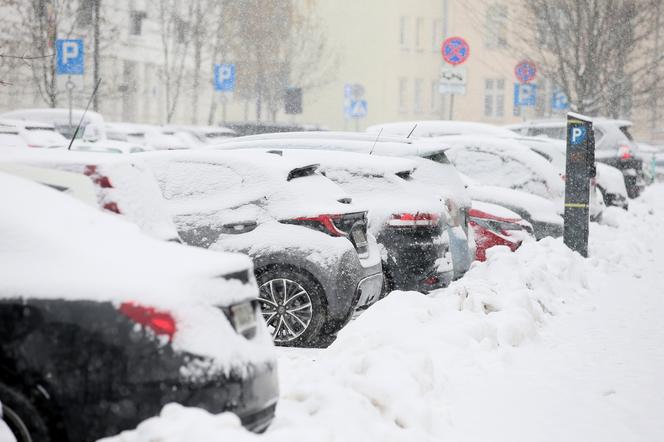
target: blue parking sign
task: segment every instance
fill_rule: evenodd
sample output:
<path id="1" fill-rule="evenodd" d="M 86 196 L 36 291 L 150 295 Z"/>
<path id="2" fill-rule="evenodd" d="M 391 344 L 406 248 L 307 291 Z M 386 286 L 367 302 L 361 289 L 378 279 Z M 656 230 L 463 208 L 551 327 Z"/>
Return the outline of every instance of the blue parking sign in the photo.
<path id="1" fill-rule="evenodd" d="M 58 39 L 56 42 L 56 75 L 83 75 L 84 71 L 84 47 L 82 39 Z"/>
<path id="2" fill-rule="evenodd" d="M 514 86 L 514 107 L 525 106 L 536 106 L 537 98 L 537 88 L 536 84 L 528 83 L 523 84 L 515 83 Z"/>
<path id="3" fill-rule="evenodd" d="M 218 91 L 222 91 L 227 92 L 233 91 L 235 87 L 235 64 L 231 63 L 225 64 L 214 64 L 214 89 Z"/>
<path id="4" fill-rule="evenodd" d="M 551 106 L 553 110 L 565 110 L 569 109 L 569 102 L 566 94 L 562 91 L 555 91 L 552 96 Z"/>

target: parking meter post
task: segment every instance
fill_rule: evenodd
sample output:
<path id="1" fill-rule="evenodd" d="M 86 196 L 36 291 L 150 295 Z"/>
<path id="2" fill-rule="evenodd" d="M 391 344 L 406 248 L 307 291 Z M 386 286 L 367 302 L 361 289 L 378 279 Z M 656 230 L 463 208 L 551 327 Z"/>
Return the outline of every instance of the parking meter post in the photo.
<path id="1" fill-rule="evenodd" d="M 594 153 L 595 148 L 592 121 L 589 117 L 569 112 L 567 119 L 566 173 L 565 184 L 564 233 L 564 243 L 571 249 L 586 257 L 588 256 L 590 181 L 595 174 Z"/>

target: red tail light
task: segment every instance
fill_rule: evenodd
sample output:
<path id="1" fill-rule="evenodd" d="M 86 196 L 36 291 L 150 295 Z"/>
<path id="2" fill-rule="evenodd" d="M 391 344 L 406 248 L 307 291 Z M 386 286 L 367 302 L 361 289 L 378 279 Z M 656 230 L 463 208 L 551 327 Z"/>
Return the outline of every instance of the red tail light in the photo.
<path id="1" fill-rule="evenodd" d="M 332 236 L 347 236 L 347 233 L 337 228 L 334 221 L 340 221 L 343 216 L 341 215 L 327 215 L 320 215 L 313 217 L 302 217 L 296 218 L 290 221 L 295 224 L 315 224 L 314 228 L 315 227 L 321 226 L 324 231 Z"/>
<path id="2" fill-rule="evenodd" d="M 109 178 L 107 176 L 101 175 L 99 173 L 96 165 L 86 165 L 84 170 L 84 174 L 92 179 L 94 183 L 103 188 L 113 188 Z"/>
<path id="3" fill-rule="evenodd" d="M 171 341 L 176 331 L 176 324 L 174 319 L 169 313 L 157 311 L 153 308 L 149 307 L 145 307 L 131 302 L 121 304 L 119 311 L 126 316 L 135 322 L 151 329 L 158 335 L 167 335 Z"/>
<path id="4" fill-rule="evenodd" d="M 418 227 L 423 226 L 430 227 L 437 226 L 440 218 L 438 214 L 424 213 L 420 213 L 412 214 L 405 213 L 401 214 L 395 214 L 387 221 L 387 225 L 393 227 Z"/>
<path id="5" fill-rule="evenodd" d="M 618 151 L 618 155 L 621 160 L 628 160 L 634 157 L 633 156 L 633 155 L 630 147 L 625 145 L 620 145 Z"/>
<path id="6" fill-rule="evenodd" d="M 118 206 L 115 202 L 111 202 L 104 204 L 103 209 L 113 212 L 117 214 L 122 214 Z"/>

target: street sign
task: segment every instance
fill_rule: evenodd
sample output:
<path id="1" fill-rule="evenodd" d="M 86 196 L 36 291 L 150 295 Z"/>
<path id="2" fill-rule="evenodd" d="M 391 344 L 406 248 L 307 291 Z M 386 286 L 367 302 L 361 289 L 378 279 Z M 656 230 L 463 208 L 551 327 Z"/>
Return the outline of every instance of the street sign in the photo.
<path id="1" fill-rule="evenodd" d="M 522 83 L 528 83 L 534 79 L 537 73 L 537 69 L 535 63 L 531 61 L 527 60 L 523 60 L 515 66 L 515 75 L 518 81 Z"/>
<path id="2" fill-rule="evenodd" d="M 555 91 L 552 96 L 551 106 L 553 110 L 565 110 L 569 109 L 569 102 L 567 97 L 565 93 L 561 91 Z"/>
<path id="3" fill-rule="evenodd" d="M 525 106 L 535 106 L 537 101 L 537 95 L 536 97 L 537 88 L 537 84 L 533 84 L 525 83 L 527 84 L 514 83 L 514 107 Z"/>
<path id="4" fill-rule="evenodd" d="M 56 75 L 83 75 L 84 71 L 84 47 L 82 39 L 58 39 L 56 42 Z"/>
<path id="5" fill-rule="evenodd" d="M 464 63 L 468 58 L 470 54 L 470 49 L 466 40 L 460 37 L 450 37 L 445 40 L 442 45 L 442 55 L 445 62 L 454 66 Z"/>
<path id="6" fill-rule="evenodd" d="M 458 85 L 465 85 L 467 82 L 467 69 L 462 67 L 455 67 L 441 66 L 441 77 L 440 82 L 441 84 Z"/>
<path id="7" fill-rule="evenodd" d="M 567 118 L 567 135 L 566 158 L 564 225 L 564 243 L 571 249 L 586 257 L 588 256 L 590 181 L 596 176 L 595 165 L 595 144 L 592 121 L 589 117 L 569 112 Z"/>
<path id="8" fill-rule="evenodd" d="M 214 88 L 216 91 L 229 92 L 233 91 L 235 88 L 236 72 L 235 68 L 235 64 L 231 63 L 225 64 L 214 64 Z"/>
<path id="9" fill-rule="evenodd" d="M 362 99 L 360 100 L 355 100 L 351 101 L 350 114 L 351 118 L 363 118 L 367 116 L 368 112 L 368 105 L 367 100 Z"/>

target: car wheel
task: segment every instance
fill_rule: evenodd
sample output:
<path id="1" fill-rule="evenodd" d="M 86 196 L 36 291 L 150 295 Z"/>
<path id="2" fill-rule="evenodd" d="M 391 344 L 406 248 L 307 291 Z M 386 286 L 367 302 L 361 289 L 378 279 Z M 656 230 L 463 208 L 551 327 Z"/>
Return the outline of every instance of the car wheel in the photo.
<path id="1" fill-rule="evenodd" d="M 259 286 L 259 301 L 264 318 L 276 344 L 285 346 L 296 345 L 315 345 L 326 319 L 327 313 L 322 289 L 309 275 L 296 269 L 273 268 L 258 273 L 257 278 Z"/>
<path id="2" fill-rule="evenodd" d="M 39 442 L 43 441 L 48 442 L 51 440 L 47 426 L 45 422 L 35 407 L 21 393 L 0 383 L 0 402 L 2 405 L 2 415 L 5 423 L 9 428 L 17 442 Z"/>

